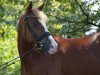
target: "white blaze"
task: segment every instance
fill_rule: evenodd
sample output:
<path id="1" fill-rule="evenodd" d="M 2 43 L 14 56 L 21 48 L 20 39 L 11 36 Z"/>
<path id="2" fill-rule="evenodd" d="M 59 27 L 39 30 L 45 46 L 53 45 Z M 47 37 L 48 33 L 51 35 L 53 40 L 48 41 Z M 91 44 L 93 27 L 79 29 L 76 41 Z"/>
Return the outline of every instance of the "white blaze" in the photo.
<path id="1" fill-rule="evenodd" d="M 49 51 L 47 51 L 51 54 L 53 54 L 57 52 L 58 44 L 57 43 L 52 36 L 51 34 L 49 37 L 48 35 L 48 37 L 50 41 L 52 46 L 51 47 Z M 38 19 L 39 21 L 43 26 L 45 30 L 45 32 L 49 32 L 47 27 L 45 21 L 44 21 L 40 19 Z"/>

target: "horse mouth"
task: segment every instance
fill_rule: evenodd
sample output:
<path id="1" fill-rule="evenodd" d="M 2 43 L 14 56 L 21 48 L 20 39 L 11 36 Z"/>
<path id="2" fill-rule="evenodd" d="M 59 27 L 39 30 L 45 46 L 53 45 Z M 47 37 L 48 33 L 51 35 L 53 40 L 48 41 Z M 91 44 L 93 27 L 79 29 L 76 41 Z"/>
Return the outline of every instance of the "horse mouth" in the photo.
<path id="1" fill-rule="evenodd" d="M 50 46 L 50 50 L 48 52 L 49 54 L 53 54 L 57 52 L 58 46 L 58 44 L 56 42 L 54 43 Z"/>
<path id="2" fill-rule="evenodd" d="M 47 52 L 50 54 L 55 54 L 57 51 L 57 49 L 51 49 Z"/>

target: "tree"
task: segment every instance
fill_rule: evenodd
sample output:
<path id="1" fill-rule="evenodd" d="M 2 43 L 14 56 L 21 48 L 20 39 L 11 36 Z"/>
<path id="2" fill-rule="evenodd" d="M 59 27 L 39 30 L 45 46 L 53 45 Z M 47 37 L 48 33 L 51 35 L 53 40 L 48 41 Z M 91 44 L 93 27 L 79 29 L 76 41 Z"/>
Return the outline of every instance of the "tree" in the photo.
<path id="1" fill-rule="evenodd" d="M 84 2 L 83 2 L 79 0 L 66 0 L 68 1 L 64 0 L 63 1 L 61 0 L 57 0 L 53 2 L 51 2 L 51 6 L 50 3 L 46 5 L 49 5 L 46 9 L 48 9 L 47 11 L 53 12 L 51 13 L 49 13 L 50 19 L 51 17 L 50 22 L 51 20 L 50 24 L 51 23 L 50 25 L 53 25 L 51 24 L 56 25 L 53 28 L 51 27 L 52 30 L 51 31 L 55 32 L 61 35 L 64 35 L 65 38 L 67 33 L 67 37 L 76 37 L 83 36 L 87 31 L 91 30 L 91 27 L 94 26 L 98 27 L 97 31 L 99 31 L 100 29 L 100 20 L 99 16 L 100 18 L 99 14 L 100 16 L 100 12 L 99 9 L 100 11 L 99 7 L 98 10 L 92 10 L 92 8 L 94 5 L 98 5 L 100 8 L 100 1 L 98 1 L 94 0 L 94 1 L 90 3 L 86 1 Z M 50 11 L 48 8 L 49 7 L 53 8 Z"/>

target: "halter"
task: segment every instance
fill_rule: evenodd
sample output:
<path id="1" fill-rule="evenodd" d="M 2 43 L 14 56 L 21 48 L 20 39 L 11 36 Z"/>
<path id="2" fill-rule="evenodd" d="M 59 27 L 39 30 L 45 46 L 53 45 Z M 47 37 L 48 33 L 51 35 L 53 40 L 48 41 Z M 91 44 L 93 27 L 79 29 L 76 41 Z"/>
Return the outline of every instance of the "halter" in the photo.
<path id="1" fill-rule="evenodd" d="M 30 26 L 30 24 L 28 20 L 30 17 L 31 16 L 25 16 L 26 25 L 31 33 L 33 38 L 37 44 L 37 45 L 42 46 L 45 44 L 41 43 L 42 40 L 46 37 L 47 37 L 51 35 L 49 32 L 44 32 L 39 38 L 37 35 L 34 31 Z M 36 16 L 32 16 L 34 18 L 38 18 Z"/>

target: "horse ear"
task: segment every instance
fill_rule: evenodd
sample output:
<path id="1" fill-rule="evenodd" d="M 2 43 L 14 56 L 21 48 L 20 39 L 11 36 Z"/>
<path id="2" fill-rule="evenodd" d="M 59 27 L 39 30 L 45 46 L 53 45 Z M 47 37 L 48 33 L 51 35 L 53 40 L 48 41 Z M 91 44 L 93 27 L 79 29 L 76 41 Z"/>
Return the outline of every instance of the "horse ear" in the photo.
<path id="1" fill-rule="evenodd" d="M 38 7 L 39 10 L 42 11 L 45 5 L 45 1 L 41 6 Z"/>
<path id="2" fill-rule="evenodd" d="M 27 13 L 31 13 L 32 11 L 32 1 L 31 1 L 28 6 L 26 11 Z"/>

